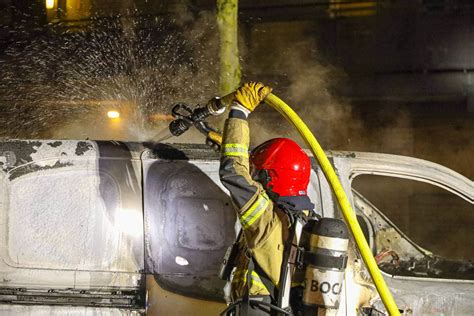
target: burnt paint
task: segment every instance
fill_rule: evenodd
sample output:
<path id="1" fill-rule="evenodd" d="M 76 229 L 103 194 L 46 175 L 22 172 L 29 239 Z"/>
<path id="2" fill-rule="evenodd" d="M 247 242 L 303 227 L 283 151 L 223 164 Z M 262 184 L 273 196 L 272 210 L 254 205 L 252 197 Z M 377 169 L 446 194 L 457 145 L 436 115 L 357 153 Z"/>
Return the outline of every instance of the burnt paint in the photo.
<path id="1" fill-rule="evenodd" d="M 54 148 L 58 147 L 63 144 L 62 143 L 61 141 L 53 141 L 55 142 L 50 142 L 46 144 Z"/>
<path id="2" fill-rule="evenodd" d="M 16 157 L 15 163 L 11 164 L 5 164 L 0 161 L 0 166 L 3 170 L 7 172 L 16 167 L 32 161 L 31 155 L 37 152 L 37 147 L 41 146 L 42 143 L 39 141 L 9 141 L 5 142 L 0 142 L 0 154 L 2 155 L 7 152 L 13 152 Z"/>
<path id="3" fill-rule="evenodd" d="M 145 243 L 146 247 L 145 262 L 146 272 L 154 275 L 159 285 L 166 289 L 186 295 L 203 299 L 221 300 L 223 296 L 222 289 L 225 282 L 218 279 L 217 272 L 226 249 L 235 239 L 234 225 L 235 221 L 235 212 L 231 206 L 227 195 L 204 173 L 196 166 L 186 161 L 180 160 L 158 160 L 152 162 L 146 171 L 147 175 L 144 185 L 145 217 Z M 174 261 L 177 256 L 184 257 L 190 264 L 183 266 L 179 265 Z M 210 211 L 204 209 L 203 204 L 208 204 Z"/>
<path id="4" fill-rule="evenodd" d="M 78 142 L 75 152 L 76 155 L 80 156 L 84 154 L 86 152 L 93 149 L 93 147 L 90 143 L 80 141 L 82 142 Z"/>
<path id="5" fill-rule="evenodd" d="M 183 160 L 189 160 L 188 156 L 181 150 L 173 146 L 167 144 L 157 143 L 144 143 L 145 147 L 151 149 L 154 157 L 162 159 Z"/>
<path id="6" fill-rule="evenodd" d="M 219 153 L 215 151 L 210 149 L 208 145 L 192 144 L 174 144 L 148 143 L 144 143 L 144 147 L 145 147 L 151 150 L 147 158 L 154 159 L 184 160 L 204 160 L 208 161 L 213 160 L 217 160 L 221 157 Z"/>
<path id="7" fill-rule="evenodd" d="M 56 161 L 55 165 L 49 166 L 41 166 L 34 164 L 29 164 L 25 165 L 21 168 L 16 169 L 14 172 L 10 173 L 8 179 L 11 181 L 17 178 L 27 174 L 43 170 L 57 169 L 60 168 L 73 165 L 74 164 L 70 162 L 62 163 L 60 161 Z"/>
<path id="8" fill-rule="evenodd" d="M 31 155 L 37 152 L 37 148 L 42 145 L 42 141 L 8 141 L 0 143 L 0 155 L 3 155 L 7 157 L 7 163 L 0 162 L 0 167 L 3 171 L 8 172 L 16 168 L 9 176 L 9 180 L 13 180 L 24 175 L 34 172 L 42 170 L 54 169 L 72 165 L 70 162 L 63 163 L 58 160 L 53 166 L 41 166 L 34 164 Z M 21 168 L 17 168 L 17 167 L 24 166 Z M 57 142 L 53 144 L 56 145 Z"/>
<path id="9" fill-rule="evenodd" d="M 222 291 L 226 282 L 214 277 L 190 276 L 181 276 L 162 274 L 161 275 L 155 274 L 153 276 L 158 284 L 165 290 L 182 295 L 199 299 L 203 299 L 220 302 L 224 302 L 224 295 Z"/>
<path id="10" fill-rule="evenodd" d="M 409 260 L 405 260 L 393 262 L 384 262 L 379 264 L 381 270 L 390 274 L 400 276 L 422 277 L 433 278 L 467 280 L 474 280 L 474 264 L 470 261 L 458 261 L 450 260 L 437 256 L 428 256 L 421 259 L 410 258 Z"/>

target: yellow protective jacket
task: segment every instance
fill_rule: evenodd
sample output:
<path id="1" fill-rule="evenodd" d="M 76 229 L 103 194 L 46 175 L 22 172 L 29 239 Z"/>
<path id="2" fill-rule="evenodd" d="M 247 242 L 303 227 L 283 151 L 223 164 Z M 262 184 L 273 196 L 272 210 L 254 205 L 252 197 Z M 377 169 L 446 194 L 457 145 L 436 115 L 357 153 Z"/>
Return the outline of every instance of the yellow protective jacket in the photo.
<path id="1" fill-rule="evenodd" d="M 241 238 L 238 242 L 239 246 L 236 269 L 231 282 L 231 295 L 233 300 L 242 297 L 247 291 L 247 270 L 249 262 L 249 255 L 253 256 L 254 260 L 270 279 L 274 285 L 278 286 L 284 252 L 284 245 L 288 237 L 290 224 L 287 215 L 271 201 L 262 185 L 251 178 L 249 167 L 249 129 L 247 121 L 243 119 L 231 117 L 226 121 L 221 149 L 220 179 L 224 186 L 230 191 L 233 205 L 237 212 L 242 228 Z M 250 276 L 250 288 L 249 295 L 270 295 L 257 272 L 253 271 Z"/>

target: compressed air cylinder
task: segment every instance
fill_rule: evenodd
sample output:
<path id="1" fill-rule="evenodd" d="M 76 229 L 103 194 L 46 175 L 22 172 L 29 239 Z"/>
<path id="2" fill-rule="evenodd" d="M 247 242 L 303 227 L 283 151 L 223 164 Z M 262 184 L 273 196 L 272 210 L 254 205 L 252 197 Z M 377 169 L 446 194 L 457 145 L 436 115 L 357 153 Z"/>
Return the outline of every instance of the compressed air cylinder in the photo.
<path id="1" fill-rule="evenodd" d="M 338 309 L 343 283 L 344 273 L 347 263 L 348 233 L 347 227 L 342 220 L 330 218 L 323 218 L 312 227 L 309 244 L 309 249 L 305 251 L 304 260 L 306 264 L 305 279 L 305 286 L 303 296 L 303 301 L 306 311 L 313 311 L 317 314 L 318 308 L 331 309 Z M 304 315 L 313 315 L 311 312 Z"/>

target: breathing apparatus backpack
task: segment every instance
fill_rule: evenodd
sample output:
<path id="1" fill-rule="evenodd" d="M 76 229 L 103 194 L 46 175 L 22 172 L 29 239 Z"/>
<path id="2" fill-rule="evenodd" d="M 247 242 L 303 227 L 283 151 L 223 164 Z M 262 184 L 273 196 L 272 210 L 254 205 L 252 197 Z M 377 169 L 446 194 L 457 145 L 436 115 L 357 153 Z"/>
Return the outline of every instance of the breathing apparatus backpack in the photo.
<path id="1" fill-rule="evenodd" d="M 340 296 L 342 289 L 345 269 L 347 265 L 348 233 L 347 227 L 342 220 L 330 218 L 323 218 L 312 226 L 309 243 L 309 247 L 305 249 L 304 259 L 305 265 L 305 283 L 302 301 L 304 306 L 305 311 L 304 315 L 318 315 L 318 309 L 338 309 L 340 301 Z"/>
<path id="2" fill-rule="evenodd" d="M 307 315 L 316 316 L 321 309 L 338 309 L 343 283 L 344 272 L 347 264 L 348 232 L 347 227 L 342 220 L 330 218 L 323 218 L 319 219 L 297 216 L 292 212 L 289 238 L 286 243 L 281 272 L 280 283 L 278 289 L 274 285 L 254 260 L 250 257 L 249 271 L 255 270 L 271 294 L 271 303 L 260 300 L 255 300 L 247 296 L 232 303 L 220 315 L 237 315 L 242 316 L 251 315 L 249 306 L 258 306 L 267 311 L 268 315 Z M 238 252 L 238 246 L 237 242 L 240 238 L 241 231 L 236 242 L 227 250 L 219 275 L 221 279 L 230 281 L 232 271 L 235 266 L 235 258 Z M 292 280 L 296 269 L 304 270 L 304 288 L 301 294 L 296 292 L 298 288 L 292 288 Z"/>

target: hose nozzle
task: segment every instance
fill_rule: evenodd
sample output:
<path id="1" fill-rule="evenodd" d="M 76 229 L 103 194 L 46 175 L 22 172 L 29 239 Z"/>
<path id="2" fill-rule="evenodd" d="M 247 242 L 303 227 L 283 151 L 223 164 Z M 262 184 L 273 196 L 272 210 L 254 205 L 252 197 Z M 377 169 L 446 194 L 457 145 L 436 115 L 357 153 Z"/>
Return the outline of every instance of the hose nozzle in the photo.
<path id="1" fill-rule="evenodd" d="M 218 132 L 213 128 L 204 120 L 210 116 L 217 116 L 225 112 L 228 104 L 228 96 L 222 98 L 216 97 L 210 100 L 205 106 L 192 109 L 186 104 L 182 103 L 179 103 L 173 106 L 172 110 L 172 114 L 175 119 L 169 125 L 169 129 L 172 135 L 179 136 L 185 133 L 191 126 L 195 126 L 200 132 L 204 134 L 214 143 L 220 145 L 216 137 L 210 137 L 210 134 L 214 135 Z"/>
<path id="2" fill-rule="evenodd" d="M 172 135 L 175 136 L 179 136 L 186 132 L 192 125 L 192 123 L 190 123 L 186 120 L 182 119 L 176 119 L 172 121 L 171 121 L 169 125 L 169 129 Z"/>

